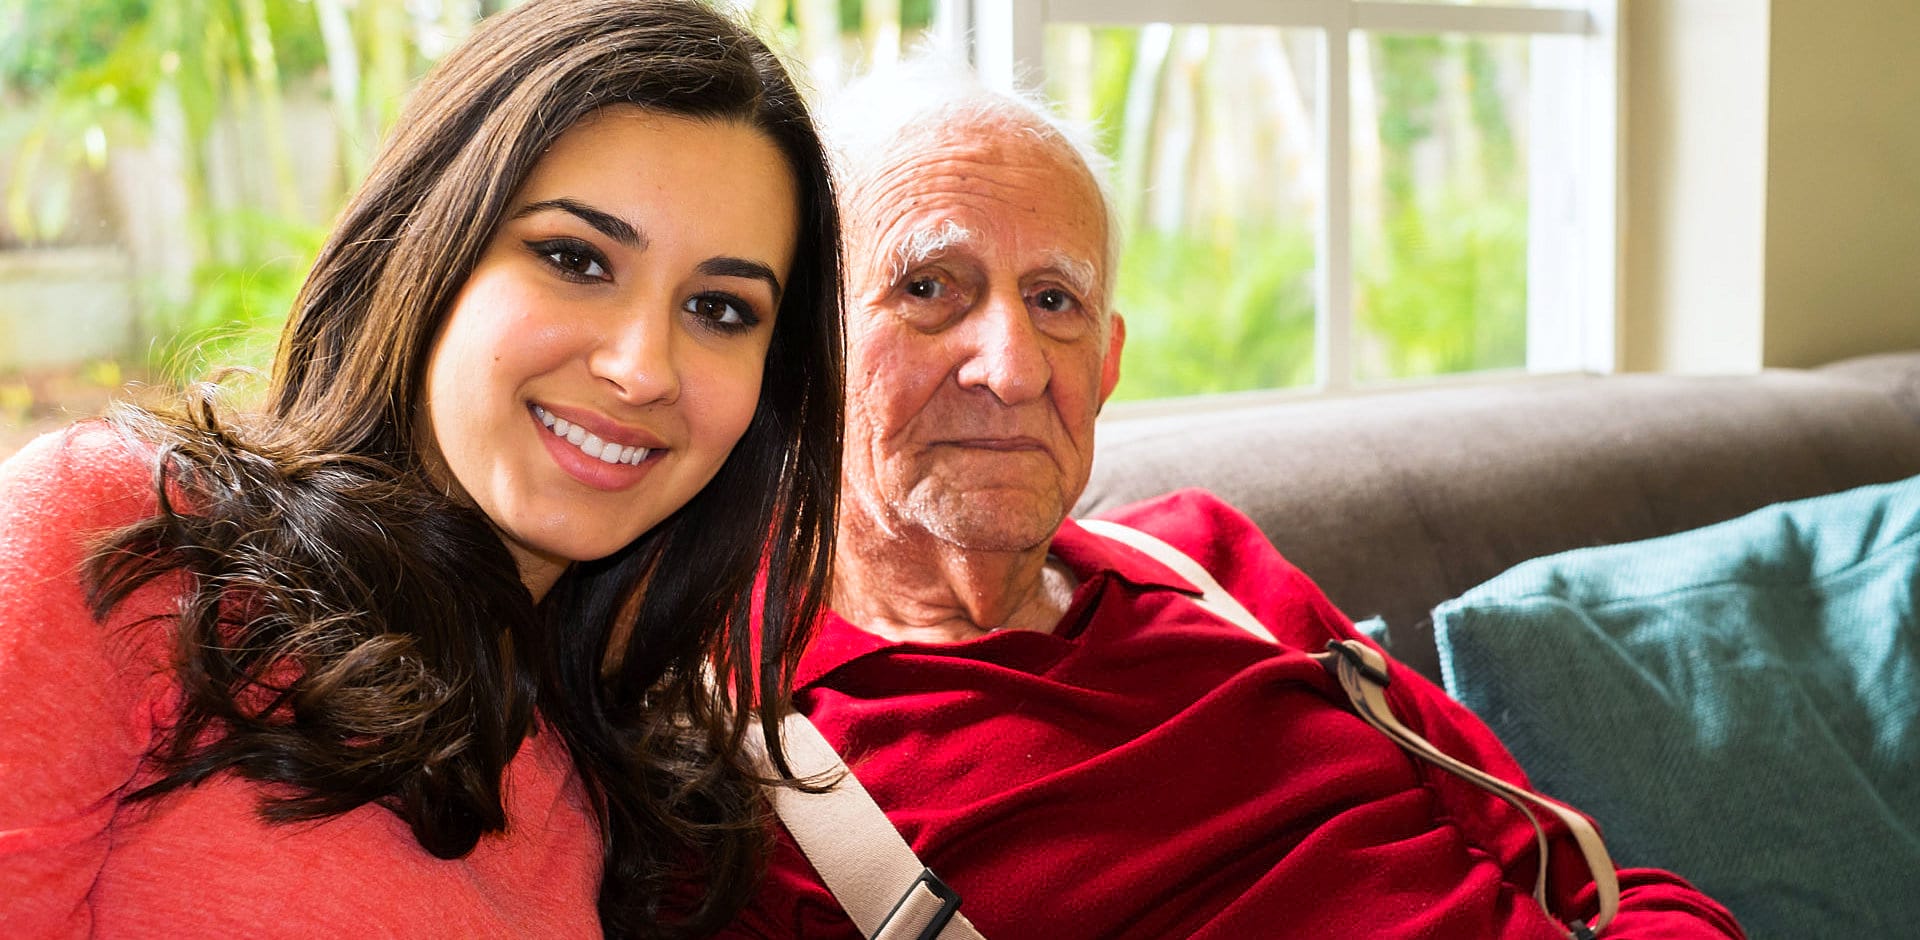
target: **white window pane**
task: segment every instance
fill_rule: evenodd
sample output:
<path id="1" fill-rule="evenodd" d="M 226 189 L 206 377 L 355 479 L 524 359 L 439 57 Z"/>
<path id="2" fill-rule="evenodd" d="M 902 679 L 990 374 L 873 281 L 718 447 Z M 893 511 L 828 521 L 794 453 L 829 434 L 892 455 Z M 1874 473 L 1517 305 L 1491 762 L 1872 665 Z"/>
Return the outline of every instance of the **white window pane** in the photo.
<path id="1" fill-rule="evenodd" d="M 1524 36 L 1355 34 L 1352 45 L 1352 227 L 1354 260 L 1355 374 L 1361 382 L 1525 367 L 1527 351 L 1529 192 L 1529 42 Z"/>
<path id="2" fill-rule="evenodd" d="M 1111 160 L 1111 183 L 1126 239 L 1118 273 L 1116 307 L 1127 319 L 1128 339 L 1117 398 L 1132 399 L 1306 385 L 1313 383 L 1315 224 L 1324 192 L 1316 142 L 1315 79 L 1319 65 L 1319 34 L 1305 30 L 1153 24 L 1142 27 L 1049 26 L 1045 33 L 1047 92 L 1073 116 L 1101 127 L 1100 147 Z"/>

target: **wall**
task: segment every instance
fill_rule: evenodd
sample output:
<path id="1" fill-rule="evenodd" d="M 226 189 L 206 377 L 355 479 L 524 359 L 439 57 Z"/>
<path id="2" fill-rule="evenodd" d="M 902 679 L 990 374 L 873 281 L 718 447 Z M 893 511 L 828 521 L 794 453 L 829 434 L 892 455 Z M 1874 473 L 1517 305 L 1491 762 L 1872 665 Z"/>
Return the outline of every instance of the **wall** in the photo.
<path id="1" fill-rule="evenodd" d="M 1804 366 L 1858 353 L 1897 348 L 1920 348 L 1920 55 L 1920 4 L 1912 0 L 1834 0 L 1830 2 L 1776 0 L 1773 11 L 1764 359 L 1767 366 Z"/>
<path id="2" fill-rule="evenodd" d="M 1636 371 L 1741 372 L 1757 369 L 1761 361 L 1767 183 L 1768 9 L 1754 0 L 1626 0 L 1626 167 L 1620 367 Z"/>
<path id="3" fill-rule="evenodd" d="M 1874 351 L 1920 347 L 1920 213 L 1920 56 L 1920 4 L 1910 0 L 1627 0 L 1626 176 L 1620 366 L 1631 371 L 1745 372 L 1768 366 L 1804 366 Z"/>

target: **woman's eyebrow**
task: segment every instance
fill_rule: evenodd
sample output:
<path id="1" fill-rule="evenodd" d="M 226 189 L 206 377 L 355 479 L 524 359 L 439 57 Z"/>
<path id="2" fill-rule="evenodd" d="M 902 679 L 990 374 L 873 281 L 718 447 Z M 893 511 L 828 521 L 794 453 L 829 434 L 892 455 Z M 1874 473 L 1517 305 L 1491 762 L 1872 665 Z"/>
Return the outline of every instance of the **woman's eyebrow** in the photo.
<path id="1" fill-rule="evenodd" d="M 760 262 L 740 258 L 723 256 L 707 259 L 697 266 L 698 273 L 708 276 L 752 278 L 766 282 L 771 289 L 776 303 L 781 299 L 783 289 L 775 272 L 768 266 Z"/>
<path id="2" fill-rule="evenodd" d="M 531 203 L 512 214 L 512 219 L 519 219 L 544 211 L 555 210 L 565 212 L 580 219 L 601 233 L 625 246 L 644 251 L 648 246 L 648 239 L 635 226 L 616 216 L 569 198 L 559 198 Z"/>

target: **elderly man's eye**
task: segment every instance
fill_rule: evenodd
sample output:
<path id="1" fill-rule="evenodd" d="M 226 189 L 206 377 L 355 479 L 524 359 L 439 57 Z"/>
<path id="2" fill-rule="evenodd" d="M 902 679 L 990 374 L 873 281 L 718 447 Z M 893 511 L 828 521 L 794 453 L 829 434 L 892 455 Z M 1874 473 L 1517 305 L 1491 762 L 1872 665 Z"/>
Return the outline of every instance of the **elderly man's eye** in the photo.
<path id="1" fill-rule="evenodd" d="M 918 329 L 931 331 L 941 329 L 963 316 L 972 305 L 976 292 L 975 282 L 964 273 L 958 274 L 945 270 L 924 269 L 903 275 L 888 294 L 888 303 L 897 315 Z"/>
<path id="2" fill-rule="evenodd" d="M 1078 304 L 1077 300 L 1070 293 L 1054 287 L 1037 292 L 1032 299 L 1032 303 L 1039 308 L 1048 312 L 1067 312 L 1075 308 Z"/>

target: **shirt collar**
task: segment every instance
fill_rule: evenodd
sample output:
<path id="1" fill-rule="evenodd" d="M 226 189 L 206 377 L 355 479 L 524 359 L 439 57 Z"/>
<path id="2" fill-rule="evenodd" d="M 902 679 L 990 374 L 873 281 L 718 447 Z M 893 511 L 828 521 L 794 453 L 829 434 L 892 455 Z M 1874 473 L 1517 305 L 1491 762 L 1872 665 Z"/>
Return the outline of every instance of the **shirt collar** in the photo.
<path id="1" fill-rule="evenodd" d="M 1072 568 L 1079 581 L 1084 584 L 1097 574 L 1109 573 L 1137 587 L 1151 589 L 1170 589 L 1197 596 L 1203 593 L 1200 589 L 1170 568 L 1139 550 L 1091 532 L 1070 519 L 1064 522 L 1052 543 L 1051 552 Z"/>

